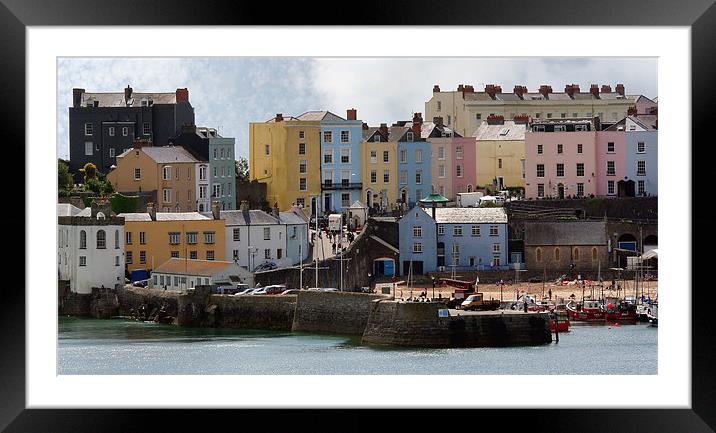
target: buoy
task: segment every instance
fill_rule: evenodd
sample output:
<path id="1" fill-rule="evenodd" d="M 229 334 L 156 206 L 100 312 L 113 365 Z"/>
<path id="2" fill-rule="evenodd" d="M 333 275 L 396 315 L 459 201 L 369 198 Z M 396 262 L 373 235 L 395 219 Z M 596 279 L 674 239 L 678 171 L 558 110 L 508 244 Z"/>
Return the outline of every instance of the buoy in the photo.
<path id="1" fill-rule="evenodd" d="M 609 307 L 607 308 L 613 308 L 613 304 L 611 303 L 610 302 L 607 306 Z"/>

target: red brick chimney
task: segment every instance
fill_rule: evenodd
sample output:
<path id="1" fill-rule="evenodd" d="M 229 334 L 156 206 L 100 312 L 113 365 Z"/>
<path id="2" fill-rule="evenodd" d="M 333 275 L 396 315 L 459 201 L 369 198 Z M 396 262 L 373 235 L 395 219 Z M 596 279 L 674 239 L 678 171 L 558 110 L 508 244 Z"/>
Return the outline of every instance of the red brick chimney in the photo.
<path id="1" fill-rule="evenodd" d="M 610 85 L 602 85 L 601 90 L 602 93 L 611 93 L 612 91 L 612 90 Z"/>
<path id="2" fill-rule="evenodd" d="M 379 131 L 383 137 L 387 139 L 388 137 L 388 128 L 386 123 L 381 123 L 380 128 L 379 126 Z"/>
<path id="3" fill-rule="evenodd" d="M 527 93 L 527 89 L 526 86 L 519 85 L 515 85 L 513 91 L 516 95 L 517 94 L 520 99 L 522 99 L 524 93 Z"/>
<path id="4" fill-rule="evenodd" d="M 615 88 L 615 91 L 621 95 L 624 96 L 625 94 L 625 88 L 623 84 L 617 84 Z"/>
<path id="5" fill-rule="evenodd" d="M 277 113 L 275 117 L 275 122 L 282 122 L 284 120 L 282 114 L 283 113 Z"/>
<path id="6" fill-rule="evenodd" d="M 353 108 L 347 110 L 347 120 L 357 120 L 357 110 Z"/>
<path id="7" fill-rule="evenodd" d="M 423 121 L 422 117 L 422 113 L 414 113 L 412 124 L 412 129 L 415 134 L 416 134 L 418 138 L 420 138 L 421 132 L 421 128 Z"/>
<path id="8" fill-rule="evenodd" d="M 504 125 L 504 116 L 500 115 L 491 115 L 487 117 L 487 123 L 490 125 Z"/>
<path id="9" fill-rule="evenodd" d="M 457 88 L 457 91 L 460 92 L 464 92 L 464 86 L 463 84 L 459 84 Z"/>
<path id="10" fill-rule="evenodd" d="M 464 88 L 464 93 L 474 93 L 474 87 L 471 85 L 465 85 Z"/>
<path id="11" fill-rule="evenodd" d="M 566 93 L 571 97 L 573 97 L 574 93 L 578 93 L 580 92 L 579 85 L 577 84 L 573 84 L 569 85 L 566 85 L 565 88 L 565 93 Z"/>
<path id="12" fill-rule="evenodd" d="M 635 106 L 630 106 L 627 111 L 627 115 L 632 116 L 636 116 L 637 114 L 637 107 Z"/>
<path id="13" fill-rule="evenodd" d="M 438 84 L 434 85 L 433 89 L 433 93 L 438 93 L 440 92 L 440 88 Z"/>
<path id="14" fill-rule="evenodd" d="M 540 95 L 541 94 L 546 98 L 548 98 L 548 94 L 551 93 L 552 93 L 552 87 L 548 85 L 541 85 L 539 91 Z"/>
<path id="15" fill-rule="evenodd" d="M 369 128 L 368 124 L 364 122 L 363 124 L 362 122 L 362 129 L 364 130 L 368 130 Z"/>
<path id="16" fill-rule="evenodd" d="M 599 98 L 599 88 L 597 84 L 591 84 L 590 87 L 590 93 L 591 93 L 597 98 Z"/>
<path id="17" fill-rule="evenodd" d="M 175 93 L 176 97 L 176 102 L 189 102 L 188 89 L 189 88 L 177 88 Z"/>
<path id="18" fill-rule="evenodd" d="M 133 91 L 133 89 L 128 85 L 124 90 L 124 92 L 125 102 L 131 98 Z"/>
<path id="19" fill-rule="evenodd" d="M 494 84 L 487 84 L 485 87 L 485 92 L 489 95 L 491 99 L 495 99 L 495 94 L 502 90 L 501 89 L 497 90 L 499 86 L 495 86 Z"/>
<path id="20" fill-rule="evenodd" d="M 443 117 L 437 116 L 439 117 L 433 117 L 433 122 L 436 126 L 441 127 L 443 126 Z"/>
<path id="21" fill-rule="evenodd" d="M 529 116 L 525 115 L 518 115 L 514 116 L 513 120 L 515 123 L 516 124 L 524 124 L 526 125 L 529 121 Z"/>
<path id="22" fill-rule="evenodd" d="M 137 138 L 136 137 L 133 141 L 133 148 L 136 149 L 141 149 L 143 145 L 143 141 L 141 139 Z"/>

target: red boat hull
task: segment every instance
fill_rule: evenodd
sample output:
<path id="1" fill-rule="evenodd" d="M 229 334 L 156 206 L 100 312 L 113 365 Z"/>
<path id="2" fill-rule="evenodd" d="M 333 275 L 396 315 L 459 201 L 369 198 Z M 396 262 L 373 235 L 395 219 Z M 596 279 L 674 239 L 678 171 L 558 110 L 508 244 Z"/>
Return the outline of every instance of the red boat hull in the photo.
<path id="1" fill-rule="evenodd" d="M 626 312 L 616 312 L 606 313 L 606 322 L 627 322 L 632 323 L 630 322 L 636 323 L 638 318 L 638 314 L 634 311 L 630 311 Z"/>
<path id="2" fill-rule="evenodd" d="M 560 332 L 568 332 L 569 330 L 569 321 L 565 320 L 560 320 L 557 325 L 557 331 Z M 554 321 L 550 321 L 550 329 L 553 333 L 555 330 L 555 323 Z"/>
<path id="3" fill-rule="evenodd" d="M 567 312 L 569 316 L 570 320 L 578 321 L 593 322 L 604 322 L 606 317 L 605 312 L 601 310 L 583 309 L 579 311 L 569 308 L 567 308 Z"/>

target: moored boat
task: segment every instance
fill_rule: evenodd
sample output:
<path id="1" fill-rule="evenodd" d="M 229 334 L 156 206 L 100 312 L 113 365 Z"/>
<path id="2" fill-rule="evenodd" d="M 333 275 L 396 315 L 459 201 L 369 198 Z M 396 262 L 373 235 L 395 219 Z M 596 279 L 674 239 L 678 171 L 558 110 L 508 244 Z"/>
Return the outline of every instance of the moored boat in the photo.
<path id="1" fill-rule="evenodd" d="M 569 332 L 569 320 L 568 313 L 563 310 L 553 310 L 550 314 L 550 330 L 553 332 L 557 331 L 558 332 Z"/>
<path id="2" fill-rule="evenodd" d="M 635 324 L 638 318 L 637 308 L 635 304 L 627 302 L 623 302 L 617 298 L 606 298 L 605 303 L 605 318 L 608 323 L 615 322 Z"/>
<path id="3" fill-rule="evenodd" d="M 647 310 L 647 316 L 651 325 L 657 327 L 658 325 L 658 305 L 657 303 L 653 303 Z"/>
<path id="4" fill-rule="evenodd" d="M 605 311 L 601 307 L 599 301 L 595 300 L 585 300 L 582 302 L 577 302 L 570 300 L 565 307 L 570 320 L 585 322 L 604 322 L 606 317 Z"/>

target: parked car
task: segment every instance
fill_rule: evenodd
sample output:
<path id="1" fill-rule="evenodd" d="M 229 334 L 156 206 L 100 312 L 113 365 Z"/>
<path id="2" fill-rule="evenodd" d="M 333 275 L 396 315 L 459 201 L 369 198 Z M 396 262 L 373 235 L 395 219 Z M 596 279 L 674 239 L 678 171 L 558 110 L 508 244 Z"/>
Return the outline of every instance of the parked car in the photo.
<path id="1" fill-rule="evenodd" d="M 267 286 L 264 288 L 265 293 L 263 294 L 272 295 L 276 295 L 280 294 L 286 290 L 286 286 L 284 285 L 269 285 L 271 286 Z"/>
<path id="2" fill-rule="evenodd" d="M 243 290 L 234 294 L 233 296 L 237 296 L 248 295 L 256 289 L 251 288 L 247 288 Z"/>
<path id="3" fill-rule="evenodd" d="M 276 269 L 279 267 L 273 262 L 264 262 L 255 267 L 254 270 L 256 272 L 267 271 Z"/>
<path id="4" fill-rule="evenodd" d="M 301 291 L 298 289 L 289 289 L 284 291 L 279 295 L 290 295 L 297 294 Z"/>
<path id="5" fill-rule="evenodd" d="M 266 293 L 266 287 L 259 287 L 261 288 L 256 288 L 249 294 L 252 295 L 265 295 Z"/>

